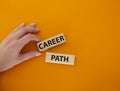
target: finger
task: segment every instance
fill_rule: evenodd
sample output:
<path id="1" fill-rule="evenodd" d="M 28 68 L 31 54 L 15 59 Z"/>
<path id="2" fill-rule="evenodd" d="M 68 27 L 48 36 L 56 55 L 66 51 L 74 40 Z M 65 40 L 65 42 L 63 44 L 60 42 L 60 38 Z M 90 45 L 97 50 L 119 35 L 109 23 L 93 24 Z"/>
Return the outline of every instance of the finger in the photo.
<path id="1" fill-rule="evenodd" d="M 18 30 L 18 31 L 13 34 L 15 35 L 13 35 L 15 39 L 18 39 L 25 35 L 25 34 L 30 33 L 35 33 L 39 32 L 39 29 L 31 26 L 30 24 L 29 26 L 27 26 Z"/>
<path id="2" fill-rule="evenodd" d="M 31 41 L 34 41 L 39 42 L 40 40 L 36 35 L 30 34 L 28 34 L 18 40 L 18 47 L 20 51 L 25 45 Z"/>
<path id="3" fill-rule="evenodd" d="M 31 23 L 30 26 L 35 27 L 36 27 L 36 23 Z"/>
<path id="4" fill-rule="evenodd" d="M 19 31 L 23 31 L 22 29 L 25 27 L 25 23 L 22 23 L 15 29 L 5 38 L 4 41 L 1 42 L 4 42 L 5 44 L 8 44 L 9 41 L 13 40 L 19 37 L 19 36 L 17 36 L 18 35 L 18 33 L 15 33 Z M 36 26 L 36 23 L 32 23 L 30 25 L 28 25 L 28 27 L 35 27 Z M 28 32 L 30 32 L 28 31 Z M 32 28 L 33 29 L 33 28 Z M 28 29 L 29 30 L 29 29 Z M 17 36 L 17 37 L 16 36 Z M 15 38 L 16 37 L 16 38 Z"/>
<path id="5" fill-rule="evenodd" d="M 25 26 L 25 23 L 21 23 L 21 24 L 8 35 L 7 38 L 9 38 L 13 36 L 13 32 L 14 33 Z"/>
<path id="6" fill-rule="evenodd" d="M 17 31 L 25 26 L 25 23 L 21 23 L 16 29 L 13 29 L 15 30 L 10 33 L 13 33 Z M 36 23 L 32 23 L 28 26 L 35 27 L 36 27 Z"/>
<path id="7" fill-rule="evenodd" d="M 18 60 L 16 64 L 19 64 L 25 61 L 34 57 L 39 56 L 42 54 L 36 51 L 32 51 L 27 53 L 21 54 L 18 56 Z"/>
<path id="8" fill-rule="evenodd" d="M 21 23 L 16 29 L 15 28 L 13 32 L 10 33 L 13 33 L 17 31 L 25 26 L 25 23 Z"/>
<path id="9" fill-rule="evenodd" d="M 13 39 L 13 34 L 17 31 L 25 26 L 25 24 L 23 23 L 21 24 L 8 35 L 4 41 L 5 42 L 9 41 L 10 38 L 10 41 L 12 37 Z"/>

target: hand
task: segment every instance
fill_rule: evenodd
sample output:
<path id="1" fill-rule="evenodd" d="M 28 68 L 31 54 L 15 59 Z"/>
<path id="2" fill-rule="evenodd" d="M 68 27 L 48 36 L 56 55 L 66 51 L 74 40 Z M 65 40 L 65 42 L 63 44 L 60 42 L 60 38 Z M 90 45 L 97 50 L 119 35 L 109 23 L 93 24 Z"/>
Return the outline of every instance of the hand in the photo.
<path id="1" fill-rule="evenodd" d="M 0 45 L 0 72 L 5 71 L 15 66 L 16 65 L 21 63 L 24 62 L 24 61 L 34 57 L 37 56 L 41 55 L 42 54 L 36 51 L 32 51 L 27 53 L 22 54 L 20 53 L 22 49 L 25 45 L 31 41 L 35 41 L 38 42 L 41 40 L 38 37 L 32 34 L 29 33 L 35 33 L 39 32 L 39 29 L 35 27 L 37 26 L 34 26 L 37 24 L 33 23 L 27 26 L 26 27 L 24 23 L 19 26 L 4 39 Z"/>

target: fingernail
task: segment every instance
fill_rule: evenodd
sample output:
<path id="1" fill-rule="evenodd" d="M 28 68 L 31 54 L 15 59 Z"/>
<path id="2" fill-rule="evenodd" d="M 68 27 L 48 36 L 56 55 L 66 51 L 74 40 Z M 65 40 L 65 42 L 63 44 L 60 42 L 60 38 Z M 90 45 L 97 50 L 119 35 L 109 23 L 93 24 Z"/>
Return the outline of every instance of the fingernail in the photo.
<path id="1" fill-rule="evenodd" d="M 39 56 L 43 54 L 40 53 L 38 53 L 34 56 Z"/>
<path id="2" fill-rule="evenodd" d="M 20 26 L 24 26 L 25 24 L 26 23 L 21 23 Z"/>
<path id="3" fill-rule="evenodd" d="M 33 26 L 36 26 L 36 23 L 32 23 L 29 25 Z"/>
<path id="4" fill-rule="evenodd" d="M 40 39 L 36 41 L 37 43 L 41 41 Z"/>
<path id="5" fill-rule="evenodd" d="M 36 30 L 40 31 L 39 27 L 38 29 L 37 27 Z"/>

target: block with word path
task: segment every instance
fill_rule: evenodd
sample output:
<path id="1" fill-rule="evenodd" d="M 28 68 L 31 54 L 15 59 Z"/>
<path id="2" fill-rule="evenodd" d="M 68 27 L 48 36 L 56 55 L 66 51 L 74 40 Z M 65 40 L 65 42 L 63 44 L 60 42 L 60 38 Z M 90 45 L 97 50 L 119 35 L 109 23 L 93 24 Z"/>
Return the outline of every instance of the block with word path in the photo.
<path id="1" fill-rule="evenodd" d="M 46 62 L 55 63 L 60 64 L 73 65 L 74 65 L 75 57 L 75 55 L 64 54 L 56 53 L 47 52 L 46 55 L 45 63 Z"/>
<path id="2" fill-rule="evenodd" d="M 66 38 L 65 38 L 64 34 L 61 34 L 57 35 L 48 39 L 42 41 L 38 43 L 37 44 L 38 47 L 40 52 L 44 51 L 48 49 L 56 46 L 62 44 L 66 42 Z"/>

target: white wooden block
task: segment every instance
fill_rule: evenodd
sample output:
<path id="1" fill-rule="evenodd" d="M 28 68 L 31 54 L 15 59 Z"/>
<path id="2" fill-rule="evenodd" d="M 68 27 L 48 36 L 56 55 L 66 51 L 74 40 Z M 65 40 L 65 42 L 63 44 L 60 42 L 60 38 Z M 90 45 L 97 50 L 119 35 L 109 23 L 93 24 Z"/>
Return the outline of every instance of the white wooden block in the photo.
<path id="1" fill-rule="evenodd" d="M 73 65 L 74 65 L 75 57 L 75 55 L 71 55 L 65 54 L 56 53 L 46 52 L 46 57 L 45 62 L 55 63 L 60 64 Z"/>
<path id="2" fill-rule="evenodd" d="M 61 34 L 57 35 L 48 39 L 42 41 L 38 43 L 37 44 L 38 48 L 40 52 L 44 51 L 48 49 L 56 46 L 62 44 L 66 42 L 66 38 L 65 38 L 64 34 Z"/>

